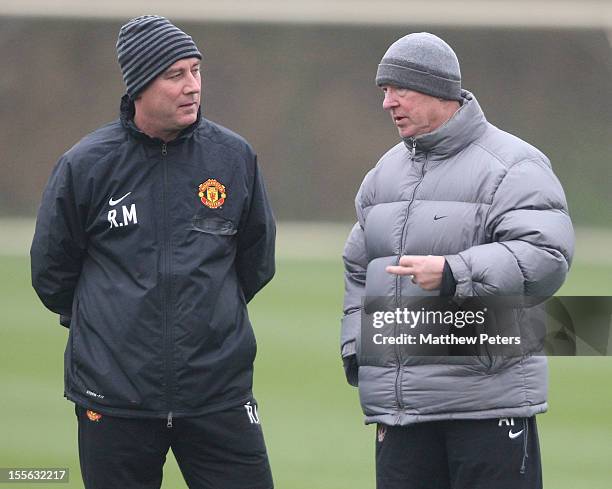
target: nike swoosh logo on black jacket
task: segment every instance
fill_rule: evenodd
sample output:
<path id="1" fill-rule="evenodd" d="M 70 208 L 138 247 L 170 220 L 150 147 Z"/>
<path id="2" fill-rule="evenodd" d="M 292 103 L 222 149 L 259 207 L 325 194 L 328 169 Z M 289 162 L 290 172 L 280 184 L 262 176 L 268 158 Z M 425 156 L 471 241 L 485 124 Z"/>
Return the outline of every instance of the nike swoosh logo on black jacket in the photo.
<path id="1" fill-rule="evenodd" d="M 245 304 L 274 276 L 275 223 L 255 154 L 245 139 L 202 117 L 167 145 L 140 132 L 132 123 L 133 105 L 124 97 L 120 119 L 89 134 L 63 156 L 53 170 L 41 201 L 31 253 L 33 286 L 46 307 L 63 316 L 71 316 L 69 337 L 65 355 L 65 394 L 70 400 L 104 414 L 141 417 L 192 416 L 244 403 L 251 398 L 252 367 L 257 347 Z M 200 185 L 211 178 L 226 186 L 226 201 L 217 209 L 204 205 L 198 193 Z M 138 218 L 116 227 L 109 225 L 109 198 L 132 192 L 116 209 L 121 220 L 121 208 L 135 206 Z"/>

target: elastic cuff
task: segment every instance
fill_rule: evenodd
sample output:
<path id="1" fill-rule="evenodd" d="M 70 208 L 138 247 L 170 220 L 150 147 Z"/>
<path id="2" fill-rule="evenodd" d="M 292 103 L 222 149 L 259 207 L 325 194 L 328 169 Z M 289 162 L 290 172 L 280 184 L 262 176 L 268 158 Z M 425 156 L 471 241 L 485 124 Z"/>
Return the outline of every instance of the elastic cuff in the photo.
<path id="1" fill-rule="evenodd" d="M 358 385 L 358 375 L 359 367 L 356 359 L 356 355 L 351 355 L 343 359 L 343 364 L 346 378 L 348 383 L 356 388 Z"/>
<path id="2" fill-rule="evenodd" d="M 472 296 L 473 292 L 471 276 L 471 271 L 461 256 L 459 254 L 455 255 L 448 255 L 444 256 L 451 270 L 456 286 L 455 295 L 462 297 Z"/>
<path id="3" fill-rule="evenodd" d="M 442 279 L 440 290 L 440 297 L 447 297 L 454 296 L 456 291 L 456 286 L 457 284 L 454 278 L 452 270 L 447 260 L 445 260 Z"/>
<path id="4" fill-rule="evenodd" d="M 341 347 L 341 354 L 342 358 L 345 358 L 351 355 L 355 355 L 356 353 L 356 346 L 355 341 L 351 341 L 346 343 Z"/>

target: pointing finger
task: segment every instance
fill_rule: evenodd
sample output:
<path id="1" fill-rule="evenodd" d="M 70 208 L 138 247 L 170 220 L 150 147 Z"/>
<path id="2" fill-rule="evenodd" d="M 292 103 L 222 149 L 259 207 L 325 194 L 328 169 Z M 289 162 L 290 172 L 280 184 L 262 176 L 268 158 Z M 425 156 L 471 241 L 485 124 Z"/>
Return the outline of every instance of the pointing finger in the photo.
<path id="1" fill-rule="evenodd" d="M 399 275 L 412 275 L 415 273 L 413 269 L 414 268 L 403 266 L 387 266 L 385 270 L 389 273 Z"/>

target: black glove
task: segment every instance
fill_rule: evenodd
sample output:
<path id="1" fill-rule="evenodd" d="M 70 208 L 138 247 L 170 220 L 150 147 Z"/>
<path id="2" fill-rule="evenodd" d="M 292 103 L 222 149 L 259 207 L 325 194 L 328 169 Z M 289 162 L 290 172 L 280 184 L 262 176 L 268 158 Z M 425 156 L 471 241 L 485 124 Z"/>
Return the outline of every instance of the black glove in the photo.
<path id="1" fill-rule="evenodd" d="M 345 371 L 346 378 L 349 384 L 356 387 L 358 386 L 358 365 L 356 356 L 357 355 L 353 354 L 343 358 L 343 362 Z"/>

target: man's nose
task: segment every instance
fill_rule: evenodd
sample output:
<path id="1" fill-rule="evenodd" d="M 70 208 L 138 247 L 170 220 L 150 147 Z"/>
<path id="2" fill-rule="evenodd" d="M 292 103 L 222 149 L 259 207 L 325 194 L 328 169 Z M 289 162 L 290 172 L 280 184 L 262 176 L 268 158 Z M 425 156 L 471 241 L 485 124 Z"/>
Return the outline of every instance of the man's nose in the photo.
<path id="1" fill-rule="evenodd" d="M 397 100 L 393 94 L 389 92 L 384 93 L 383 105 L 383 109 L 385 110 L 389 110 L 397 106 L 398 103 Z"/>
<path id="2" fill-rule="evenodd" d="M 191 72 L 189 72 L 187 80 L 184 89 L 184 93 L 188 94 L 192 93 L 199 92 L 201 87 L 201 79 L 199 74 L 195 74 Z"/>

